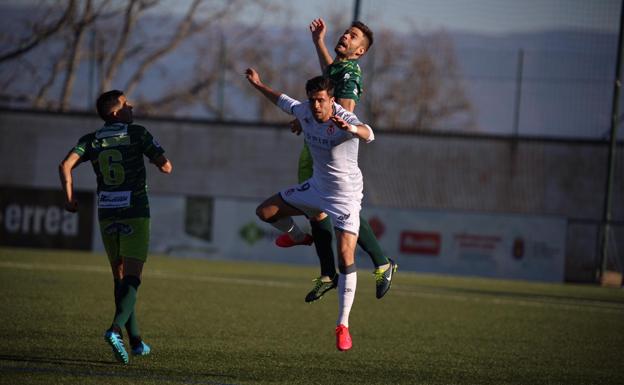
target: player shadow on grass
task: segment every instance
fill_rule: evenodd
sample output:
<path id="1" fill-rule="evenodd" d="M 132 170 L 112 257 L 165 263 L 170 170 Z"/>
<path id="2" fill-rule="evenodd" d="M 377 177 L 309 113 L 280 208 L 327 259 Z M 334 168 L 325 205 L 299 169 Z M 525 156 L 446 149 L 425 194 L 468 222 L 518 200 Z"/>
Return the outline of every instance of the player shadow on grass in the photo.
<path id="1" fill-rule="evenodd" d="M 93 360 L 74 358 L 45 357 L 0 354 L 0 361 L 5 361 L 24 362 L 35 363 L 58 364 L 89 365 L 109 366 L 110 365 L 120 365 L 116 362 L 112 361 L 97 360 Z"/>
<path id="2" fill-rule="evenodd" d="M 158 381 L 192 383 L 198 385 L 232 385 L 232 384 L 209 380 L 203 378 L 226 378 L 233 380 L 234 376 L 225 374 L 207 373 L 195 374 L 191 376 L 186 372 L 169 369 L 150 368 L 148 373 L 142 368 L 125 365 L 112 361 L 39 357 L 0 354 L 0 373 L 41 373 L 67 375 L 79 377 L 126 378 L 130 378 L 134 377 Z M 77 365 L 85 368 L 73 370 L 68 368 L 52 367 L 24 366 L 3 366 L 3 362 L 10 362 L 47 364 L 67 366 Z M 123 372 L 118 372 L 90 370 L 86 368 L 93 365 L 103 368 L 109 368 L 114 367 L 123 368 Z"/>

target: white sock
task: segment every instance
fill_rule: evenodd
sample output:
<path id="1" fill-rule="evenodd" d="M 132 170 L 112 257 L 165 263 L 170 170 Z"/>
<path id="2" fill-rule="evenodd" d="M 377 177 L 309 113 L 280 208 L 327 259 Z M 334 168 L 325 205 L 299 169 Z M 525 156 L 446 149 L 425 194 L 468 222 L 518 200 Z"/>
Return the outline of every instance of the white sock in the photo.
<path id="1" fill-rule="evenodd" d="M 292 240 L 298 242 L 304 239 L 305 235 L 290 216 L 279 220 L 275 222 L 270 223 L 272 226 L 281 231 L 287 233 Z"/>
<path id="2" fill-rule="evenodd" d="M 338 288 L 339 310 L 337 325 L 343 324 L 347 327 L 349 326 L 349 314 L 354 301 L 357 282 L 357 272 L 350 272 L 352 273 L 344 274 L 340 273 L 338 280 Z"/>

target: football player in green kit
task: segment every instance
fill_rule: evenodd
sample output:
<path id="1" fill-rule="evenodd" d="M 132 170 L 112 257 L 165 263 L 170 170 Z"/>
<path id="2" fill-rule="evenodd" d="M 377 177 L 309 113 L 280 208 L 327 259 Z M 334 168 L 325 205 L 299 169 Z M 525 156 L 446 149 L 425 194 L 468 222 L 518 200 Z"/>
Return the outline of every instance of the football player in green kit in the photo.
<path id="1" fill-rule="evenodd" d="M 145 128 L 133 123 L 132 108 L 122 91 L 112 90 L 99 95 L 96 105 L 98 113 L 105 122 L 104 126 L 92 133 L 83 136 L 60 164 L 59 173 L 65 196 L 65 209 L 71 212 L 78 211 L 78 203 L 73 195 L 72 170 L 82 162 L 90 161 L 97 178 L 98 215 L 101 234 L 113 274 L 114 284 L 115 313 L 111 327 L 105 332 L 104 339 L 110 345 L 117 360 L 125 364 L 129 363 L 129 357 L 123 341 L 122 328 L 127 330 L 132 355 L 148 355 L 151 349 L 141 338 L 135 312 L 135 306 L 138 288 L 141 282 L 142 269 L 147 257 L 150 229 L 150 215 L 146 179 L 146 172 L 143 155 L 162 172 L 168 175 L 172 170 L 172 163 L 163 155 L 164 150 Z"/>
<path id="2" fill-rule="evenodd" d="M 324 43 L 326 26 L 323 20 L 319 18 L 312 21 L 309 27 L 323 73 L 335 83 L 334 94 L 336 102 L 349 111 L 353 112 L 362 92 L 361 70 L 357 60 L 365 54 L 373 43 L 373 33 L 364 23 L 356 21 L 341 35 L 334 49 L 336 55 L 333 59 Z M 306 295 L 305 302 L 312 302 L 318 300 L 328 291 L 338 286 L 332 244 L 333 230 L 331 220 L 325 213 L 311 219 L 312 236 L 304 233 L 294 225 L 290 231 L 279 236 L 276 240 L 276 244 L 281 247 L 288 247 L 304 244 L 309 245 L 314 242 L 321 267 L 321 276 L 315 279 L 313 289 Z M 376 298 L 382 298 L 390 288 L 392 277 L 398 266 L 393 260 L 385 256 L 369 224 L 364 218 L 360 218 L 358 245 L 369 254 L 375 266 Z M 298 179 L 300 183 L 312 177 L 312 159 L 308 148 L 305 144 L 299 159 Z M 297 120 L 292 122 L 292 131 L 298 134 L 302 131 Z"/>

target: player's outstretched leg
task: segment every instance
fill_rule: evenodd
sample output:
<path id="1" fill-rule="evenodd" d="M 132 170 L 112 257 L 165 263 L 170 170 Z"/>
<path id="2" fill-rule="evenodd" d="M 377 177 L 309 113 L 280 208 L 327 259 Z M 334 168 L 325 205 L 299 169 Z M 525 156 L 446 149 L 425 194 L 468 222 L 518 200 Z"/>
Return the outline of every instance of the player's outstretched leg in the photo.
<path id="1" fill-rule="evenodd" d="M 305 302 L 310 303 L 315 301 L 321 299 L 326 292 L 337 287 L 338 279 L 338 275 L 334 275 L 333 278 L 326 276 L 321 276 L 313 280 L 314 286 L 311 291 L 307 294 L 305 298 Z"/>
<path id="2" fill-rule="evenodd" d="M 388 258 L 389 262 L 388 267 L 385 268 L 385 270 L 380 269 L 376 269 L 373 274 L 374 274 L 376 283 L 376 298 L 381 299 L 387 292 L 390 289 L 393 275 L 398 269 L 398 265 L 392 259 Z"/>
<path id="3" fill-rule="evenodd" d="M 291 217 L 286 217 L 270 224 L 276 228 L 284 232 L 275 240 L 275 244 L 280 247 L 286 248 L 301 245 L 310 245 L 314 242 L 312 236 L 302 231 Z"/>
<path id="4" fill-rule="evenodd" d="M 106 341 L 111 347 L 116 358 L 119 362 L 128 363 L 129 357 L 124 345 L 121 329 L 128 321 L 134 311 L 134 307 L 136 300 L 137 291 L 140 284 L 140 280 L 137 276 L 127 275 L 118 283 L 116 282 L 115 300 L 116 304 L 116 312 L 115 317 L 111 326 L 105 333 L 104 337 Z"/>
<path id="5" fill-rule="evenodd" d="M 389 258 L 385 256 L 379 244 L 371 227 L 366 219 L 360 216 L 360 223 L 359 234 L 357 243 L 370 256 L 375 268 L 374 274 L 376 282 L 376 297 L 379 299 L 383 297 L 390 288 L 393 275 L 399 266 Z"/>
<path id="6" fill-rule="evenodd" d="M 349 350 L 352 346 L 352 340 L 348 330 L 349 324 L 349 315 L 354 301 L 357 282 L 357 274 L 355 264 L 346 267 L 340 266 L 340 272 L 338 282 L 338 293 L 339 311 L 336 332 L 336 345 L 338 350 L 343 351 Z"/>
<path id="7" fill-rule="evenodd" d="M 327 215 L 323 219 L 310 221 L 314 243 L 320 264 L 321 276 L 313 280 L 314 286 L 310 292 L 305 296 L 305 302 L 310 303 L 319 299 L 328 291 L 337 287 L 337 279 L 332 242 L 333 240 L 333 228 L 331 220 Z"/>
<path id="8" fill-rule="evenodd" d="M 142 340 L 136 315 L 136 311 L 133 311 L 130 315 L 127 322 L 125 324 L 125 328 L 128 336 L 131 349 L 131 354 L 137 356 L 142 356 L 150 354 L 152 348 Z M 118 279 L 114 279 L 115 297 L 116 308 L 119 305 L 122 281 Z"/>

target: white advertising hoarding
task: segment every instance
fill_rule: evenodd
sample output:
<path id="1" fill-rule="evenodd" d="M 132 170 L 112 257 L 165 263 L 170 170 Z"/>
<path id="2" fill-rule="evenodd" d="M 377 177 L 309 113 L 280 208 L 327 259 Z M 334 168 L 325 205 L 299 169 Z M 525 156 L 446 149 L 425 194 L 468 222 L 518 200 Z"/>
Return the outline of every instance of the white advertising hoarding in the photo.
<path id="1" fill-rule="evenodd" d="M 406 210 L 366 208 L 364 214 L 378 235 L 381 246 L 388 255 L 397 257 L 401 268 L 416 271 L 505 278 L 561 282 L 564 278 L 565 247 L 567 222 L 566 218 L 503 214 L 484 214 L 419 210 Z"/>
<path id="2" fill-rule="evenodd" d="M 504 214 L 479 214 L 475 213 L 375 208 L 365 207 L 363 214 L 375 231 L 384 252 L 398 261 L 401 270 L 409 271 L 560 282 L 564 279 L 565 244 L 567 223 L 566 218 Z M 152 218 L 151 252 L 182 256 L 304 264 L 317 264 L 317 258 L 313 247 L 302 246 L 285 249 L 274 246 L 274 240 L 279 234 L 276 230 L 256 218 L 255 209 L 259 201 L 218 198 L 166 196 L 157 195 L 150 198 Z M 372 267 L 369 257 L 359 248 L 356 262 L 360 268 Z M 95 250 L 103 250 L 97 231 L 94 243 Z M 309 226 L 303 217 L 295 220 L 309 232 Z"/>

